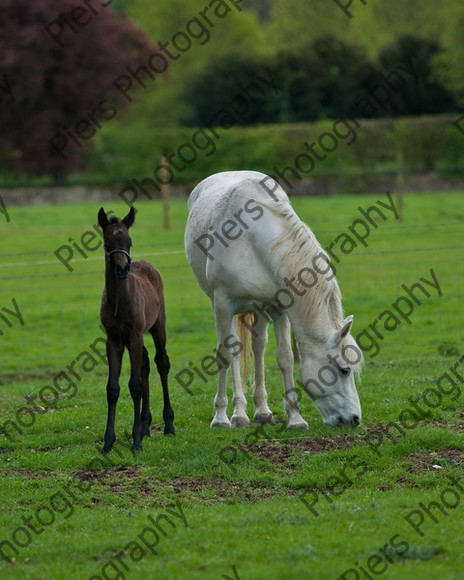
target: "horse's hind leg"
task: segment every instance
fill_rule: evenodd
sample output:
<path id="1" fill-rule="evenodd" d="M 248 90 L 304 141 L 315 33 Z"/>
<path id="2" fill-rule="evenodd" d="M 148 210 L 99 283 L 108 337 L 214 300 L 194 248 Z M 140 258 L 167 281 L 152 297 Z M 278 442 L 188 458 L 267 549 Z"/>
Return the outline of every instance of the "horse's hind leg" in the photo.
<path id="1" fill-rule="evenodd" d="M 221 293 L 215 293 L 213 300 L 213 307 L 215 318 L 218 346 L 216 351 L 219 369 L 217 394 L 214 399 L 215 414 L 210 426 L 223 428 L 236 427 L 249 427 L 249 420 L 246 411 L 247 402 L 241 384 L 239 355 L 243 347 L 237 336 L 233 321 L 233 313 L 226 296 Z M 234 412 L 230 422 L 227 416 L 228 399 L 227 394 L 227 375 L 229 366 L 231 366 L 234 390 L 233 404 Z"/>
<path id="2" fill-rule="evenodd" d="M 141 412 L 142 434 L 142 438 L 145 436 L 150 436 L 150 426 L 152 419 L 149 403 L 149 381 L 150 365 L 148 352 L 145 346 L 143 348 L 141 372 L 142 388 L 142 408 Z"/>
<path id="3" fill-rule="evenodd" d="M 170 402 L 168 386 L 168 375 L 170 368 L 170 362 L 166 350 L 166 339 L 165 324 L 160 320 L 164 320 L 164 317 L 160 317 L 150 331 L 154 340 L 156 350 L 155 361 L 161 381 L 163 393 L 163 409 L 164 435 L 174 435 L 175 433 L 173 422 L 174 420 L 174 413 Z"/>
<path id="4" fill-rule="evenodd" d="M 242 380 L 240 369 L 240 360 L 238 355 L 232 357 L 231 364 L 231 371 L 234 391 L 233 402 L 234 412 L 231 418 L 231 427 L 249 427 L 250 423 L 246 411 L 246 399 L 243 393 Z"/>
<path id="5" fill-rule="evenodd" d="M 253 328 L 252 339 L 252 348 L 255 361 L 255 379 L 253 395 L 255 406 L 254 421 L 263 424 L 276 424 L 272 412 L 268 407 L 267 398 L 267 394 L 265 384 L 265 373 L 264 356 L 268 338 L 268 322 L 264 316 L 255 315 L 257 320 Z"/>

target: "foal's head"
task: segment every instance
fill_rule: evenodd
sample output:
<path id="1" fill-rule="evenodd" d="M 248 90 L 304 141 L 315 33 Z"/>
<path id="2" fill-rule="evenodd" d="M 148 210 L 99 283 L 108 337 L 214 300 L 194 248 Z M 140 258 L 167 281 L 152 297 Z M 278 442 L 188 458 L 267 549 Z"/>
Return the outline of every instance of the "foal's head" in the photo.
<path id="1" fill-rule="evenodd" d="M 100 209 L 98 215 L 98 222 L 103 231 L 104 246 L 108 262 L 106 263 L 113 271 L 118 279 L 125 279 L 129 276 L 131 263 L 130 250 L 132 242 L 129 232 L 129 228 L 133 225 L 135 216 L 135 211 L 132 206 L 129 212 L 122 220 L 112 216 L 109 220 L 103 208 Z"/>

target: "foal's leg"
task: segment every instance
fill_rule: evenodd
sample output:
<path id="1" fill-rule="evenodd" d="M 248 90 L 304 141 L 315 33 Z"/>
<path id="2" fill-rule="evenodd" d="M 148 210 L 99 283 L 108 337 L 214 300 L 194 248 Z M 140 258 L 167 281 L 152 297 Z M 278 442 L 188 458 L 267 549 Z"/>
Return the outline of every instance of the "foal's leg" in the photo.
<path id="1" fill-rule="evenodd" d="M 143 390 L 142 395 L 142 408 L 141 412 L 142 434 L 142 438 L 145 436 L 150 436 L 150 426 L 152 419 L 149 404 L 149 382 L 150 364 L 147 350 L 144 345 L 143 350 L 141 372 L 141 377 Z"/>
<path id="2" fill-rule="evenodd" d="M 265 371 L 264 358 L 265 350 L 268 340 L 268 323 L 264 316 L 256 316 L 257 320 L 252 332 L 252 346 L 255 362 L 255 379 L 253 395 L 255 406 L 254 420 L 262 424 L 275 424 L 272 412 L 268 407 L 267 398 L 267 394 L 265 384 Z"/>
<path id="3" fill-rule="evenodd" d="M 249 425 L 249 420 L 246 413 L 246 400 L 243 394 L 241 382 L 239 364 L 239 353 L 235 352 L 238 346 L 227 348 L 227 345 L 240 344 L 232 323 L 233 315 L 230 306 L 226 297 L 219 293 L 215 293 L 213 303 L 218 342 L 217 353 L 218 366 L 220 367 L 218 378 L 218 389 L 214 400 L 215 414 L 210 426 L 227 428 L 234 427 L 245 427 Z M 234 412 L 231 423 L 227 416 L 227 375 L 228 369 L 231 364 L 234 389 L 234 396 L 233 400 Z M 231 335 L 234 340 L 230 339 Z M 226 345 L 226 337 L 228 340 Z"/>
<path id="4" fill-rule="evenodd" d="M 277 360 L 283 376 L 285 388 L 285 409 L 287 417 L 287 425 L 289 429 L 307 429 L 309 424 L 302 418 L 300 413 L 294 385 L 293 373 L 294 357 L 291 346 L 290 331 L 290 323 L 288 318 L 284 313 L 282 315 L 274 319 L 274 323 L 277 345 Z"/>
<path id="5" fill-rule="evenodd" d="M 134 406 L 134 420 L 132 433 L 133 439 L 132 450 L 136 451 L 141 449 L 142 430 L 141 415 L 141 403 L 143 391 L 143 387 L 141 375 L 143 354 L 143 333 L 134 330 L 128 342 L 128 348 L 130 356 L 131 372 L 129 383 L 129 388 Z"/>
<path id="6" fill-rule="evenodd" d="M 163 393 L 163 409 L 164 435 L 175 435 L 174 424 L 173 426 L 174 417 L 174 413 L 170 402 L 168 386 L 168 375 L 170 368 L 170 362 L 166 350 L 166 339 L 165 320 L 164 313 L 161 313 L 157 321 L 150 331 L 154 340 L 156 350 L 155 361 L 161 381 Z"/>
<path id="7" fill-rule="evenodd" d="M 123 344 L 120 338 L 110 337 L 108 336 L 106 342 L 106 349 L 109 368 L 108 380 L 106 388 L 108 409 L 107 422 L 104 438 L 104 445 L 102 451 L 104 453 L 110 452 L 116 439 L 115 432 L 115 420 L 116 406 L 120 392 L 119 379 L 124 348 Z"/>

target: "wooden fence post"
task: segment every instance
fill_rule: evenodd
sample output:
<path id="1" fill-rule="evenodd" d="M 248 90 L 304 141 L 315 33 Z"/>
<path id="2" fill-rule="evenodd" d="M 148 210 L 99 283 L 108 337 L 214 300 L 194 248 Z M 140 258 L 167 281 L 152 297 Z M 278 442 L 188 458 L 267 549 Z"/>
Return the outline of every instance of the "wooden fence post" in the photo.
<path id="1" fill-rule="evenodd" d="M 163 169 L 162 173 L 161 194 L 163 213 L 163 229 L 169 230 L 171 226 L 170 221 L 170 206 L 169 202 L 170 194 L 170 186 L 168 180 L 168 171 Z M 160 163 L 163 167 L 163 165 L 167 167 L 167 158 L 163 155 L 162 155 Z"/>
<path id="2" fill-rule="evenodd" d="M 397 167 L 396 184 L 396 188 L 398 199 L 398 209 L 399 221 L 402 221 L 403 215 L 403 205 L 404 183 L 405 179 L 404 174 L 404 157 L 402 149 L 397 150 Z"/>

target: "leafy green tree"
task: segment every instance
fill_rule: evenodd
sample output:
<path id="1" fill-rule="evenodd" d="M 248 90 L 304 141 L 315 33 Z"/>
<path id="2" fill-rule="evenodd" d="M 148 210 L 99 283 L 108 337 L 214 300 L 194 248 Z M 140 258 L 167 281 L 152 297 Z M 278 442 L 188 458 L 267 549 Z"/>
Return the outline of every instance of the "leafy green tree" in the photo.
<path id="1" fill-rule="evenodd" d="M 380 64 L 384 71 L 391 71 L 397 68 L 398 64 L 403 64 L 411 62 L 417 76 L 417 82 L 408 82 L 392 95 L 389 106 L 394 116 L 418 115 L 433 114 L 456 111 L 457 106 L 453 95 L 434 79 L 432 67 L 433 58 L 442 51 L 437 42 L 425 40 L 411 36 L 404 36 L 381 52 L 379 59 Z"/>
<path id="2" fill-rule="evenodd" d="M 333 36 L 342 40 L 347 38 L 348 31 L 353 27 L 355 18 L 349 20 L 332 0 L 318 0 L 294 2 L 287 0 L 272 0 L 271 19 L 265 27 L 267 42 L 274 52 L 293 51 L 312 44 L 321 37 Z"/>
<path id="3" fill-rule="evenodd" d="M 447 12 L 447 21 L 443 28 L 443 51 L 433 57 L 432 61 L 433 77 L 452 93 L 461 110 L 464 110 L 464 76 L 462 72 L 464 59 L 464 44 L 463 40 L 464 28 L 464 3 L 460 0 L 455 0 L 455 3 L 451 6 Z"/>
<path id="4" fill-rule="evenodd" d="M 363 48 L 371 59 L 376 60 L 383 49 L 395 43 L 398 38 L 409 35 L 442 44 L 444 30 L 448 21 L 448 12 L 452 4 L 462 0 L 443 0 L 439 3 L 429 0 L 390 0 L 386 2 L 373 2 L 369 1 L 358 9 L 352 19 L 352 25 L 347 32 L 346 38 L 350 41 L 354 41 Z"/>
<path id="5" fill-rule="evenodd" d="M 260 55 L 264 49 L 264 38 L 255 13 L 234 9 L 222 19 L 214 18 L 214 11 L 208 13 L 213 26 L 199 13 L 207 5 L 194 0 L 134 0 L 128 8 L 128 14 L 136 24 L 142 28 L 154 42 L 169 42 L 176 33 L 185 32 L 188 23 L 194 19 L 199 19 L 195 27 L 199 38 L 193 41 L 190 50 L 170 66 L 168 73 L 159 79 L 160 91 L 150 90 L 140 93 L 140 102 L 135 112 L 135 116 L 144 115 L 147 119 L 155 120 L 159 127 L 176 126 L 191 115 L 192 103 L 183 99 L 185 87 L 190 85 L 220 58 L 235 54 L 248 53 L 253 60 L 254 55 Z M 204 27 L 204 32 L 200 34 L 200 27 Z"/>
<path id="6" fill-rule="evenodd" d="M 209 26 L 199 14 L 209 3 L 195 0 L 129 0 L 114 0 L 126 4 L 125 12 L 150 38 L 154 44 L 170 42 L 176 33 L 185 32 L 188 24 L 193 18 L 200 18 L 208 30 L 203 37 L 192 41 L 192 47 L 177 60 L 172 62 L 167 71 L 148 84 L 146 90 L 137 91 L 127 117 L 121 117 L 104 127 L 96 137 L 100 150 L 114 152 L 115 157 L 121 156 L 125 159 L 142 157 L 150 167 L 159 163 L 160 139 L 160 130 L 182 125 L 188 120 L 192 121 L 195 104 L 191 99 L 185 97 L 187 87 L 191 87 L 195 80 L 202 77 L 215 62 L 228 55 L 247 53 L 252 61 L 265 51 L 264 34 L 255 14 L 247 12 L 245 1 L 241 12 L 234 9 L 221 20 L 214 17 L 214 12 L 209 14 L 214 27 Z M 203 85 L 203 91 L 208 93 L 211 85 Z M 105 159 L 111 164 L 111 152 Z"/>
<path id="7" fill-rule="evenodd" d="M 279 55 L 278 59 L 281 64 L 278 67 L 283 77 L 282 83 L 283 91 L 287 93 L 291 116 L 293 121 L 307 121 L 320 119 L 345 117 L 349 108 L 362 94 L 364 88 L 374 81 L 377 73 L 375 67 L 358 48 L 346 44 L 332 36 L 323 37 L 309 45 L 298 50 Z"/>
<path id="8" fill-rule="evenodd" d="M 191 114 L 185 120 L 187 125 L 220 125 L 223 119 L 226 126 L 256 124 L 274 122 L 279 119 L 279 110 L 281 105 L 279 97 L 280 91 L 276 68 L 269 63 L 270 59 L 250 58 L 250 55 L 234 54 L 217 60 L 210 65 L 201 76 L 197 77 L 186 89 L 183 94 L 184 99 L 194 104 L 194 108 Z"/>

